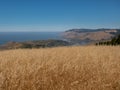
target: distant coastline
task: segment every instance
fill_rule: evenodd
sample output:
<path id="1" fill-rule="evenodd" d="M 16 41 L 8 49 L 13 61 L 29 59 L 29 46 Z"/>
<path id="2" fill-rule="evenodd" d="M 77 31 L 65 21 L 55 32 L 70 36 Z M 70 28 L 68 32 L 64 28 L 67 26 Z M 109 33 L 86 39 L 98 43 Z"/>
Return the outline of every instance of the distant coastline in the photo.
<path id="1" fill-rule="evenodd" d="M 47 40 L 63 40 L 60 42 L 64 41 L 69 43 L 73 45 L 86 45 L 93 44 L 103 41 L 107 41 L 112 39 L 112 37 L 114 37 L 120 34 L 120 29 L 108 29 L 102 28 L 104 29 L 72 29 L 62 32 L 0 32 L 0 45 L 3 45 L 10 42 L 19 42 L 17 43 L 22 42 L 20 43 L 25 42 L 36 41 Z M 55 43 L 57 41 L 53 42 Z"/>

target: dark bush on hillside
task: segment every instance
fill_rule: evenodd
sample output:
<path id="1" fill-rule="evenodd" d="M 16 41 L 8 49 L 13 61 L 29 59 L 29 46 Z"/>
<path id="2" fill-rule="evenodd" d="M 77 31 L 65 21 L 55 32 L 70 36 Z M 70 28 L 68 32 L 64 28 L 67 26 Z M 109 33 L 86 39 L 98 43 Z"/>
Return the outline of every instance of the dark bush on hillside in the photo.
<path id="1" fill-rule="evenodd" d="M 118 37 L 111 38 L 113 39 L 111 41 L 101 42 L 95 44 L 97 45 L 120 45 L 120 35 L 116 36 Z"/>
<path id="2" fill-rule="evenodd" d="M 22 45 L 21 48 L 32 48 L 32 46 L 33 45 L 29 44 L 26 43 Z"/>

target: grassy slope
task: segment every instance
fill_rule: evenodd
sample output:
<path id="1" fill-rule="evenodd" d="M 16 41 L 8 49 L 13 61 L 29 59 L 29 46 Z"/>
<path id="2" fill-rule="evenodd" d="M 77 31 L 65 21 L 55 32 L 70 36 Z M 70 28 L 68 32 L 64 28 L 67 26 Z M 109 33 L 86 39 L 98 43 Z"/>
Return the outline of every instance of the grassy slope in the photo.
<path id="1" fill-rule="evenodd" d="M 44 49 L 30 49 L 23 50 L 21 49 L 17 50 L 1 51 L 0 54 L 0 90 L 120 90 L 120 47 L 118 46 L 114 47 L 110 46 L 98 46 L 100 47 L 92 46 L 86 46 L 84 47 L 62 47 L 54 48 L 48 49 L 50 48 Z"/>

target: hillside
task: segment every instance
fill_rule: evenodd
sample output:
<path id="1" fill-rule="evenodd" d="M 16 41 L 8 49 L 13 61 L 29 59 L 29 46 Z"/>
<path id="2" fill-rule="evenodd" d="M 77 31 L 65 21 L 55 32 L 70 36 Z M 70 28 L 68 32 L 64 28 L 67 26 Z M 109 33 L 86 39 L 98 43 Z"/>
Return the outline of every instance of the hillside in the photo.
<path id="1" fill-rule="evenodd" d="M 85 44 L 93 43 L 97 42 L 110 40 L 111 38 L 116 36 L 120 34 L 120 29 L 73 29 L 69 30 L 63 33 L 63 37 L 68 40 L 74 43 Z"/>
<path id="2" fill-rule="evenodd" d="M 0 51 L 0 90 L 120 90 L 120 48 L 119 46 L 113 47 L 115 46 L 98 46 L 100 47 L 94 46 L 83 46 L 79 47 L 66 47 L 48 48 L 42 49 L 44 48 L 38 49 L 22 49 L 12 50 Z"/>
<path id="3" fill-rule="evenodd" d="M 0 46 L 0 50 L 13 49 L 26 48 L 40 48 L 53 47 L 63 46 L 67 46 L 71 45 L 69 42 L 61 40 L 35 40 L 37 41 L 32 41 L 18 42 L 9 42 L 5 44 Z"/>

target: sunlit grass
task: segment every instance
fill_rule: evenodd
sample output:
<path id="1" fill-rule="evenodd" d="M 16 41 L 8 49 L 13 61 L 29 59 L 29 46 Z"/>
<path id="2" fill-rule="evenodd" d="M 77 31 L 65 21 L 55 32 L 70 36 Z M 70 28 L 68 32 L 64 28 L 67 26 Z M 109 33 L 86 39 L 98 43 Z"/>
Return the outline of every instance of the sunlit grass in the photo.
<path id="1" fill-rule="evenodd" d="M 0 90 L 120 90 L 120 48 L 119 46 L 113 47 L 115 46 L 86 46 L 80 47 L 60 47 L 56 48 L 36 49 L 20 49 L 16 50 L 0 51 Z"/>

